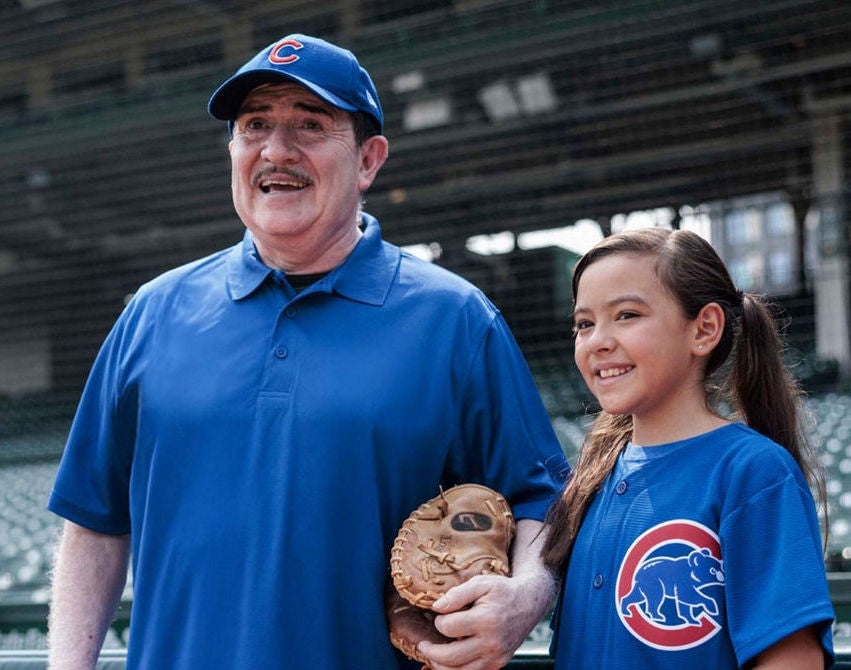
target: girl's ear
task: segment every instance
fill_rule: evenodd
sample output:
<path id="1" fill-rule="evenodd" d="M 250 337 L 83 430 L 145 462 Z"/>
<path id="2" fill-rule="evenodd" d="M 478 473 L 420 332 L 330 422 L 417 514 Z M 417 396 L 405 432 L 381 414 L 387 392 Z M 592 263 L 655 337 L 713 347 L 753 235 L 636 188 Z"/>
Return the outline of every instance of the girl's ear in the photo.
<path id="1" fill-rule="evenodd" d="M 725 314 L 723 309 L 718 303 L 712 302 L 705 305 L 700 311 L 694 321 L 695 327 L 695 334 L 693 344 L 693 353 L 698 356 L 707 356 L 714 350 L 722 336 L 725 324 Z"/>

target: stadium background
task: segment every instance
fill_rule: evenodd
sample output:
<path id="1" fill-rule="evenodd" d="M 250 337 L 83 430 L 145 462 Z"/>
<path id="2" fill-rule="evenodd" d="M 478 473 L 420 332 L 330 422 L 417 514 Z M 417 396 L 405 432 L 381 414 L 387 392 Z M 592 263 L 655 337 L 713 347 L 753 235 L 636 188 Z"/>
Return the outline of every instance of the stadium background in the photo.
<path id="1" fill-rule="evenodd" d="M 571 364 L 569 270 L 578 253 L 603 234 L 636 225 L 690 227 L 709 237 L 726 259 L 742 288 L 766 292 L 778 300 L 790 345 L 789 355 L 816 418 L 813 428 L 827 472 L 831 533 L 827 562 L 839 618 L 837 640 L 851 639 L 851 535 L 851 419 L 847 189 L 851 71 L 851 4 L 843 0 L 529 0 L 279 0 L 0 0 L 0 669 L 42 664 L 49 561 L 58 524 L 43 508 L 76 400 L 98 346 L 130 294 L 158 272 L 237 242 L 242 234 L 230 201 L 226 129 L 206 116 L 206 99 L 218 83 L 257 50 L 289 32 L 315 33 L 352 49 L 375 78 L 386 114 L 391 156 L 367 197 L 366 209 L 380 218 L 387 238 L 467 277 L 483 288 L 503 311 L 524 350 L 566 452 L 575 454 L 591 402 Z M 132 593 L 132 578 L 107 646 L 120 659 Z"/>

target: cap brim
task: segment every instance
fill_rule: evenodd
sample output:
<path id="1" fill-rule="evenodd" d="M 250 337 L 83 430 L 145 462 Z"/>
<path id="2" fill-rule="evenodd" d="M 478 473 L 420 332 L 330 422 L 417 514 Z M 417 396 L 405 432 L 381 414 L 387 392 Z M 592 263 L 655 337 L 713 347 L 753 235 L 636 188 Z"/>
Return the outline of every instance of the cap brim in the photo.
<path id="1" fill-rule="evenodd" d="M 220 120 L 233 121 L 237 118 L 243 101 L 250 91 L 261 85 L 283 81 L 293 81 L 303 86 L 331 105 L 340 109 L 351 112 L 358 111 L 356 107 L 324 89 L 299 77 L 271 69 L 259 69 L 235 75 L 223 83 L 212 95 L 208 104 L 208 111 L 211 116 Z"/>

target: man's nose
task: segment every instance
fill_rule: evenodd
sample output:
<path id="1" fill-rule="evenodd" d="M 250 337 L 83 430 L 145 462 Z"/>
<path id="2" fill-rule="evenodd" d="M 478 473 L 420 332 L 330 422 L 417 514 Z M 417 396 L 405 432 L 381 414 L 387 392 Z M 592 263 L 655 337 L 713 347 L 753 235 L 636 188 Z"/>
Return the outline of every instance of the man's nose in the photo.
<path id="1" fill-rule="evenodd" d="M 264 159 L 275 164 L 283 164 L 297 159 L 300 153 L 300 151 L 295 130 L 286 125 L 282 124 L 275 127 L 266 137 L 261 154 Z"/>

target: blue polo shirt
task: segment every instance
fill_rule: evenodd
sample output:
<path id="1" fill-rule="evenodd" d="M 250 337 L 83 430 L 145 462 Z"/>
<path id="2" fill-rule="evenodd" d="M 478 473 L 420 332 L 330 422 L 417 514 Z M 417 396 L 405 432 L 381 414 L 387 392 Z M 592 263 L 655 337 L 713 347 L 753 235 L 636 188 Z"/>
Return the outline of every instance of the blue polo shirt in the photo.
<path id="1" fill-rule="evenodd" d="M 556 490 L 564 458 L 527 367 L 501 315 L 479 290 L 454 274 L 414 258 L 382 240 L 377 220 L 367 216 L 364 235 L 344 264 L 299 294 L 271 279 L 273 272 L 259 260 L 250 233 L 237 246 L 164 274 L 142 287 L 121 315 L 99 353 L 85 388 L 48 505 L 54 512 L 92 530 L 112 534 L 132 533 L 134 594 L 127 669 L 395 669 L 403 666 L 388 640 L 382 600 L 391 544 L 405 516 L 444 486 L 466 481 L 482 482 L 504 493 L 518 517 L 542 519 Z"/>

